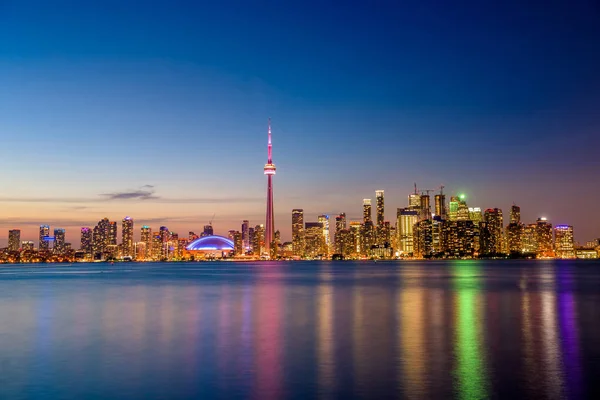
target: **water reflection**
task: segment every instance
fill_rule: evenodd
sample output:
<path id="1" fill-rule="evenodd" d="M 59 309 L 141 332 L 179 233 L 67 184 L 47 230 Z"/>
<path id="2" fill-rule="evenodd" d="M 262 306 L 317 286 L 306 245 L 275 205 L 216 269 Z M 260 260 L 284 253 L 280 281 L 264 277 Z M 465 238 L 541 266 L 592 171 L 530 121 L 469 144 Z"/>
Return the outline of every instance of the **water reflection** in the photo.
<path id="1" fill-rule="evenodd" d="M 317 291 L 317 313 L 318 317 L 317 332 L 318 375 L 319 394 L 321 398 L 332 398 L 334 394 L 335 376 L 334 340 L 333 311 L 334 313 L 333 292 L 333 285 L 330 283 L 331 279 L 331 274 L 329 268 L 323 268 L 319 275 L 320 281 Z"/>

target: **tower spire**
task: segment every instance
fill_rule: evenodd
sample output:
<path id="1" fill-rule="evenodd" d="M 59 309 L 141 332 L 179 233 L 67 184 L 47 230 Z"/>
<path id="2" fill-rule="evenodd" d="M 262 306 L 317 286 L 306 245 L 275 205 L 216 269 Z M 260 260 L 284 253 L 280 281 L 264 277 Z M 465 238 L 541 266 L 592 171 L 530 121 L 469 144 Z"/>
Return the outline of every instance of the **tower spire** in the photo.
<path id="1" fill-rule="evenodd" d="M 272 164 L 272 149 L 271 130 L 271 118 L 269 118 L 268 121 L 268 164 Z"/>
<path id="2" fill-rule="evenodd" d="M 273 189 L 273 184 L 272 179 L 276 172 L 276 168 L 272 161 L 272 152 L 271 129 L 271 120 L 269 117 L 268 124 L 268 160 L 264 167 L 264 174 L 267 175 L 267 194 L 265 238 L 265 250 L 269 258 L 273 258 L 276 257 L 277 246 L 274 242 L 274 232 L 275 234 L 274 224 Z"/>

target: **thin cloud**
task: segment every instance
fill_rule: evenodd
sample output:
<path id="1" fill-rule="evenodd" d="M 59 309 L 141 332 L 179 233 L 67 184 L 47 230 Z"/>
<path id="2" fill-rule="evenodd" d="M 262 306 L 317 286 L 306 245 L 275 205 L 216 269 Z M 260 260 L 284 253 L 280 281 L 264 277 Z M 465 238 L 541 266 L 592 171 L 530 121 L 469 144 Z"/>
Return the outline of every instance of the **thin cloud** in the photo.
<path id="1" fill-rule="evenodd" d="M 137 190 L 131 191 L 120 192 L 104 194 L 100 195 L 107 200 L 134 200 L 132 199 L 141 200 L 157 200 L 161 198 L 154 195 L 153 186 L 149 185 L 144 185 L 143 187 Z"/>

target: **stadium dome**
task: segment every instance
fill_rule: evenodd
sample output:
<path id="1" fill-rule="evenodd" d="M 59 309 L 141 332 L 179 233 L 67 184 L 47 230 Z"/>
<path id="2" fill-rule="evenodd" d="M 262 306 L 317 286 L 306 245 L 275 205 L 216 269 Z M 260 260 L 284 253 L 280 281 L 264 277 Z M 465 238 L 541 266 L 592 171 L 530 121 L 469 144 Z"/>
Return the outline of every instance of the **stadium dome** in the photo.
<path id="1" fill-rule="evenodd" d="M 234 251 L 234 243 L 229 239 L 221 236 L 213 235 L 199 238 L 191 242 L 186 248 L 186 250 L 191 251 Z"/>

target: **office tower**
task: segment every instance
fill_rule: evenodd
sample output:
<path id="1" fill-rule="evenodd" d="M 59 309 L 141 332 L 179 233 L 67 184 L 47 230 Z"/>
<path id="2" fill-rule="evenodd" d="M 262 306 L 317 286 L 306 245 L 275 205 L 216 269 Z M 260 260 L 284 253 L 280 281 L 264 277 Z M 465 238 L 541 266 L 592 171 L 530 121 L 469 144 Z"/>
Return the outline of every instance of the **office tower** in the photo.
<path id="1" fill-rule="evenodd" d="M 360 221 L 351 221 L 349 225 L 350 226 L 351 246 L 351 256 L 358 257 L 361 253 L 361 233 L 362 225 Z"/>
<path id="2" fill-rule="evenodd" d="M 459 221 L 465 221 L 470 220 L 470 214 L 469 209 L 465 200 L 464 199 L 464 195 L 461 199 L 459 196 L 459 201 L 456 213 L 456 220 Z"/>
<path id="3" fill-rule="evenodd" d="M 537 224 L 533 223 L 533 224 L 526 225 L 523 229 L 522 242 L 522 253 L 530 253 L 534 254 L 537 253 L 537 247 L 538 249 L 537 243 L 536 232 Z"/>
<path id="4" fill-rule="evenodd" d="M 420 258 L 426 258 L 431 256 L 433 251 L 433 241 L 432 222 L 429 218 L 418 222 L 414 225 L 413 230 L 413 241 L 414 247 L 413 251 L 415 257 Z"/>
<path id="5" fill-rule="evenodd" d="M 103 257 L 101 255 L 107 251 L 107 248 L 109 239 L 109 230 L 110 222 L 108 218 L 104 218 L 100 220 L 93 230 L 92 241 L 93 253 L 98 256 Z"/>
<path id="6" fill-rule="evenodd" d="M 25 252 L 30 252 L 34 250 L 34 242 L 32 241 L 22 241 L 21 246 L 22 251 Z"/>
<path id="7" fill-rule="evenodd" d="M 108 227 L 107 247 L 108 246 L 116 246 L 117 244 L 117 236 L 118 230 L 117 223 L 114 221 L 110 221 Z"/>
<path id="8" fill-rule="evenodd" d="M 86 254 L 92 254 L 92 246 L 93 240 L 92 233 L 92 229 L 88 227 L 82 227 L 81 230 L 80 246 L 80 250 L 84 252 Z"/>
<path id="9" fill-rule="evenodd" d="M 430 197 L 428 194 L 424 194 L 420 196 L 420 204 L 419 208 L 420 212 L 419 218 L 420 220 L 424 220 L 431 219 Z"/>
<path id="10" fill-rule="evenodd" d="M 384 190 L 377 190 L 376 193 L 376 222 L 378 229 L 382 227 L 384 223 L 385 218 L 384 217 Z"/>
<path id="11" fill-rule="evenodd" d="M 522 223 L 516 222 L 511 222 L 506 228 L 506 237 L 508 248 L 509 253 L 521 253 L 523 250 L 523 241 L 524 227 Z"/>
<path id="12" fill-rule="evenodd" d="M 236 255 L 243 255 L 245 254 L 245 250 L 243 242 L 243 233 L 238 231 L 234 231 L 233 236 L 234 247 L 234 251 Z M 248 220 L 243 222 L 248 223 Z M 242 228 L 243 230 L 243 226 L 242 224 Z"/>
<path id="13" fill-rule="evenodd" d="M 481 246 L 482 251 L 486 254 L 497 253 L 502 253 L 503 247 L 503 221 L 502 210 L 497 208 L 485 209 L 484 217 L 485 225 L 484 224 L 485 232 L 482 229 L 481 236 L 485 235 L 484 240 L 485 246 Z"/>
<path id="14" fill-rule="evenodd" d="M 135 243 L 135 257 L 137 261 L 146 261 L 148 258 L 147 249 L 148 243 L 143 241 L 141 241 Z"/>
<path id="15" fill-rule="evenodd" d="M 50 234 L 50 227 L 47 225 L 41 225 L 39 231 L 39 239 L 38 248 L 40 252 L 48 251 L 49 249 L 49 243 L 46 239 Z"/>
<path id="16" fill-rule="evenodd" d="M 432 254 L 441 254 L 444 250 L 444 232 L 445 222 L 440 215 L 435 215 L 431 218 L 432 222 Z"/>
<path id="17" fill-rule="evenodd" d="M 273 190 L 273 184 L 272 179 L 276 172 L 276 168 L 272 160 L 271 122 L 269 118 L 268 129 L 268 160 L 264 167 L 264 173 L 267 177 L 267 196 L 265 232 L 265 252 L 270 255 L 270 247 L 272 244 L 274 237 L 275 226 L 274 219 Z"/>
<path id="18" fill-rule="evenodd" d="M 336 226 L 336 232 L 347 228 L 347 222 L 346 215 L 345 213 L 341 213 L 335 218 Z"/>
<path id="19" fill-rule="evenodd" d="M 452 221 L 456 221 L 457 219 L 458 205 L 459 207 L 460 200 L 458 196 L 451 196 L 449 205 L 448 220 Z"/>
<path id="20" fill-rule="evenodd" d="M 316 222 L 306 222 L 305 225 L 305 252 L 306 256 L 310 258 L 314 258 L 322 256 L 326 256 L 327 252 L 325 240 L 323 233 L 324 228 L 322 223 Z"/>
<path id="21" fill-rule="evenodd" d="M 160 241 L 160 259 L 166 259 L 168 255 L 169 250 L 168 247 L 168 243 L 170 239 L 170 233 L 169 229 L 165 226 L 161 226 L 159 229 Z"/>
<path id="22" fill-rule="evenodd" d="M 371 199 L 363 199 L 363 224 L 365 224 L 368 222 L 372 222 L 372 212 Z"/>
<path id="23" fill-rule="evenodd" d="M 152 243 L 153 245 L 152 236 L 152 231 L 150 227 L 146 225 L 144 225 L 141 229 L 141 236 L 140 238 L 141 242 L 145 243 L 143 257 L 143 259 L 148 260 L 152 257 Z M 140 252 L 138 250 L 138 257 Z"/>
<path id="24" fill-rule="evenodd" d="M 344 240 L 347 240 L 345 234 L 341 232 L 346 231 L 346 213 L 342 213 L 335 217 L 335 234 L 334 239 L 335 249 L 335 253 L 342 255 L 344 243 L 343 245 Z"/>
<path id="25" fill-rule="evenodd" d="M 292 241 L 293 255 L 299 257 L 303 256 L 304 248 L 304 217 L 302 209 L 292 209 Z"/>
<path id="26" fill-rule="evenodd" d="M 134 220 L 130 217 L 126 216 L 122 221 L 122 245 L 123 257 L 129 257 L 134 258 L 133 239 Z"/>
<path id="27" fill-rule="evenodd" d="M 379 244 L 384 245 L 388 245 L 389 247 L 391 240 L 390 236 L 391 230 L 391 226 L 389 221 L 385 221 L 379 230 L 380 239 L 379 237 Z"/>
<path id="28" fill-rule="evenodd" d="M 209 225 L 204 225 L 203 230 L 202 236 L 204 237 L 209 236 L 213 236 L 214 234 L 212 223 L 207 224 Z"/>
<path id="29" fill-rule="evenodd" d="M 238 232 L 235 230 L 229 230 L 228 233 L 227 237 L 232 241 L 234 240 L 235 232 Z"/>
<path id="30" fill-rule="evenodd" d="M 521 221 L 521 216 L 520 207 L 514 204 L 511 206 L 510 219 L 510 223 L 513 224 L 519 224 Z"/>
<path id="31" fill-rule="evenodd" d="M 323 228 L 323 234 L 325 242 L 326 247 L 329 248 L 330 244 L 330 240 L 329 221 L 329 216 L 327 215 L 319 215 L 318 218 L 318 222 L 322 224 Z"/>
<path id="32" fill-rule="evenodd" d="M 536 225 L 536 231 L 537 253 L 538 257 L 553 257 L 553 240 L 552 225 L 545 217 L 537 218 Z"/>
<path id="33" fill-rule="evenodd" d="M 574 242 L 573 227 L 569 225 L 558 225 L 554 227 L 555 237 L 555 251 L 556 257 L 563 258 L 575 258 L 575 253 Z"/>
<path id="34" fill-rule="evenodd" d="M 247 220 L 243 220 L 241 229 L 242 239 L 242 246 L 244 250 L 244 253 L 250 250 L 250 246 L 249 227 L 249 221 Z"/>
<path id="35" fill-rule="evenodd" d="M 12 229 L 14 230 L 9 230 L 8 243 L 8 251 L 13 252 L 18 252 L 20 248 L 21 242 L 21 238 L 20 240 L 21 233 L 19 229 Z"/>
<path id="36" fill-rule="evenodd" d="M 265 243 L 265 228 L 263 224 L 255 226 L 253 233 L 253 251 L 254 255 L 258 256 L 262 256 L 266 250 Z"/>
<path id="37" fill-rule="evenodd" d="M 399 249 L 400 253 L 405 256 L 413 254 L 414 249 L 413 241 L 414 237 L 414 225 L 418 222 L 419 216 L 418 210 L 410 208 L 397 208 L 397 230 Z"/>
<path id="38" fill-rule="evenodd" d="M 160 230 L 159 232 L 156 232 L 152 233 L 151 258 L 154 261 L 159 261 L 162 259 L 163 249 L 162 238 Z"/>
<path id="39" fill-rule="evenodd" d="M 274 236 L 270 250 L 270 255 L 271 259 L 277 259 L 279 255 L 279 248 L 281 244 L 281 235 L 279 230 L 274 231 Z"/>
<path id="40" fill-rule="evenodd" d="M 55 240 L 54 245 L 53 252 L 60 255 L 64 254 L 66 250 L 65 243 L 66 245 L 65 236 L 65 230 L 60 228 L 56 228 L 58 229 L 54 229 L 54 236 Z"/>
<path id="41" fill-rule="evenodd" d="M 372 220 L 367 222 L 363 223 L 361 227 L 361 253 L 365 256 L 369 256 L 371 247 L 375 245 L 376 238 L 375 237 L 375 231 Z"/>
<path id="42" fill-rule="evenodd" d="M 468 220 L 464 221 L 447 221 L 444 225 L 443 230 L 442 247 L 447 257 L 455 258 L 472 257 L 479 246 L 479 238 L 477 234 L 479 230 L 473 221 Z"/>
<path id="43" fill-rule="evenodd" d="M 434 199 L 435 203 L 435 214 L 441 217 L 442 221 L 446 219 L 446 215 L 445 194 L 441 193 L 437 195 L 436 194 Z"/>
<path id="44" fill-rule="evenodd" d="M 412 209 L 420 209 L 421 205 L 421 199 L 419 194 L 418 193 L 416 183 L 414 185 L 414 193 L 410 194 L 408 197 L 408 207 Z"/>
<path id="45" fill-rule="evenodd" d="M 468 216 L 467 220 L 469 220 L 473 222 L 476 227 L 478 227 L 479 223 L 483 221 L 483 215 L 480 207 L 476 207 L 470 208 L 469 206 L 468 211 Z"/>

